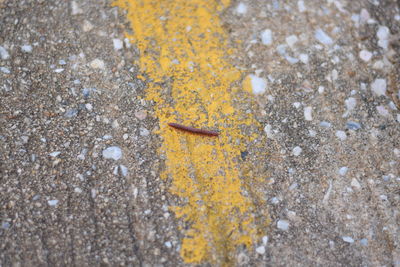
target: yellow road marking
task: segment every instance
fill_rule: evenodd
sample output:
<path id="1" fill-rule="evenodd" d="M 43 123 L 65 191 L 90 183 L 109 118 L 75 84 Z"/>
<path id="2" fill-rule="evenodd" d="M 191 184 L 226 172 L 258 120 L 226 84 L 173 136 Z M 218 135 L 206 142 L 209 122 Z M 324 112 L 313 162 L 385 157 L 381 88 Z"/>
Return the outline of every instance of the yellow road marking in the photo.
<path id="1" fill-rule="evenodd" d="M 257 125 L 252 115 L 234 108 L 239 84 L 242 74 L 225 60 L 233 51 L 228 48 L 227 37 L 217 14 L 229 5 L 230 0 L 118 0 L 114 3 L 127 11 L 127 17 L 134 33 L 129 37 L 141 52 L 138 64 L 148 80 L 147 98 L 155 102 L 155 112 L 160 124 L 159 133 L 163 141 L 160 153 L 166 156 L 165 167 L 162 177 L 171 181 L 171 192 L 180 198 L 182 205 L 171 207 L 176 217 L 184 222 L 189 230 L 182 229 L 185 235 L 179 252 L 186 263 L 198 263 L 206 261 L 219 265 L 229 264 L 238 246 L 244 244 L 250 247 L 254 242 L 259 241 L 259 232 L 254 214 L 256 208 L 245 185 L 252 182 L 243 183 L 243 179 L 254 179 L 239 172 L 239 160 L 241 151 L 246 150 L 246 144 L 255 139 L 255 135 L 247 136 L 240 129 L 242 125 Z M 167 122 L 175 122 L 194 127 L 217 130 L 221 133 L 219 137 L 206 137 L 178 131 L 167 126 Z M 260 227 L 266 226 L 266 218 Z"/>

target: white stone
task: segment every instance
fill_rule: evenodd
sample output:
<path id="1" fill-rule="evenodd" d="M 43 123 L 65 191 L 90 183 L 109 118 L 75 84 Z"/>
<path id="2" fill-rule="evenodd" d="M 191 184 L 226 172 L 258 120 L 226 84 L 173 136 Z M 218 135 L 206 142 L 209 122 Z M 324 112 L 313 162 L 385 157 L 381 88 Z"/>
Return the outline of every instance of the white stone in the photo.
<path id="1" fill-rule="evenodd" d="M 269 124 L 268 124 L 264 127 L 264 131 L 267 135 L 267 137 L 269 137 L 273 135 L 272 130 L 272 126 Z"/>
<path id="2" fill-rule="evenodd" d="M 268 236 L 263 236 L 262 239 L 263 245 L 266 246 L 268 242 L 269 239 Z"/>
<path id="3" fill-rule="evenodd" d="M 355 188 L 356 189 L 360 189 L 361 187 L 361 186 L 357 179 L 355 178 L 353 178 L 351 182 L 351 186 Z"/>
<path id="4" fill-rule="evenodd" d="M 56 151 L 48 154 L 52 157 L 56 157 L 62 153 L 60 151 Z"/>
<path id="5" fill-rule="evenodd" d="M 266 79 L 251 74 L 250 77 L 251 84 L 252 88 L 252 92 L 257 95 L 259 95 L 265 93 L 267 87 L 267 83 Z"/>
<path id="6" fill-rule="evenodd" d="M 304 4 L 304 1 L 303 0 L 299 0 L 297 3 L 298 8 L 299 12 L 305 12 L 307 10 Z"/>
<path id="7" fill-rule="evenodd" d="M 291 35 L 287 37 L 286 38 L 286 42 L 291 49 L 293 49 L 295 45 L 298 41 L 298 39 L 296 35 Z"/>
<path id="8" fill-rule="evenodd" d="M 320 94 L 324 93 L 325 89 L 324 86 L 320 86 L 318 87 L 318 91 Z"/>
<path id="9" fill-rule="evenodd" d="M 121 173 L 124 177 L 126 177 L 128 173 L 128 168 L 126 166 L 122 165 L 118 166 L 120 167 Z"/>
<path id="10" fill-rule="evenodd" d="M 60 73 L 64 71 L 64 68 L 57 68 L 59 69 L 55 69 L 54 72 L 56 73 Z"/>
<path id="11" fill-rule="evenodd" d="M 301 103 L 299 102 L 294 102 L 293 105 L 295 108 L 299 108 L 301 105 Z"/>
<path id="12" fill-rule="evenodd" d="M 119 50 L 123 48 L 123 42 L 119 39 L 113 39 L 113 42 L 114 50 Z"/>
<path id="13" fill-rule="evenodd" d="M 269 29 L 265 29 L 261 34 L 261 40 L 264 45 L 271 45 L 272 43 L 272 31 Z"/>
<path id="14" fill-rule="evenodd" d="M 298 146 L 297 146 L 293 148 L 292 153 L 294 156 L 299 156 L 302 152 L 302 148 Z"/>
<path id="15" fill-rule="evenodd" d="M 77 187 L 75 189 L 74 187 L 74 192 L 77 193 L 82 193 L 82 189 Z"/>
<path id="16" fill-rule="evenodd" d="M 337 137 L 342 141 L 346 140 L 347 138 L 347 136 L 345 132 L 340 130 L 339 130 L 335 132 L 336 137 Z"/>
<path id="17" fill-rule="evenodd" d="M 348 171 L 348 167 L 341 167 L 338 172 L 339 174 L 339 175 L 343 176 L 346 175 L 347 171 Z"/>
<path id="18" fill-rule="evenodd" d="M 309 56 L 306 54 L 300 54 L 299 57 L 300 61 L 305 64 L 308 64 L 309 60 Z"/>
<path id="19" fill-rule="evenodd" d="M 366 50 L 362 50 L 359 52 L 359 56 L 363 61 L 367 62 L 370 61 L 371 57 L 372 59 L 373 54 L 370 52 Z"/>
<path id="20" fill-rule="evenodd" d="M 376 107 L 378 112 L 381 116 L 382 116 L 386 117 L 390 115 L 389 111 L 383 106 L 378 106 Z"/>
<path id="21" fill-rule="evenodd" d="M 240 2 L 236 8 L 236 12 L 241 15 L 245 14 L 246 12 L 247 14 L 247 5 L 241 2 Z"/>
<path id="22" fill-rule="evenodd" d="M 286 231 L 288 230 L 290 225 L 288 221 L 284 220 L 279 220 L 277 223 L 277 225 L 278 229 Z"/>
<path id="23" fill-rule="evenodd" d="M 346 107 L 348 111 L 349 111 L 353 110 L 356 106 L 357 102 L 355 98 L 351 97 L 347 99 L 346 98 L 345 103 Z"/>
<path id="24" fill-rule="evenodd" d="M 310 121 L 312 121 L 312 107 L 308 106 L 309 107 L 304 107 L 304 116 L 305 120 Z"/>
<path id="25" fill-rule="evenodd" d="M 171 248 L 172 247 L 172 243 L 169 241 L 165 242 L 164 244 L 167 248 Z"/>
<path id="26" fill-rule="evenodd" d="M 2 60 L 6 60 L 10 57 L 9 54 L 6 49 L 2 46 L 0 46 L 0 57 Z"/>
<path id="27" fill-rule="evenodd" d="M 104 150 L 103 150 L 102 154 L 104 158 L 108 159 L 119 160 L 122 156 L 122 151 L 119 147 L 115 146 L 111 146 Z"/>
<path id="28" fill-rule="evenodd" d="M 317 132 L 313 130 L 309 130 L 309 136 L 311 137 L 315 137 L 317 133 L 315 133 Z"/>
<path id="29" fill-rule="evenodd" d="M 378 39 L 383 40 L 388 40 L 390 36 L 390 31 L 388 27 L 384 26 L 379 26 L 378 30 L 376 36 L 377 34 Z"/>
<path id="30" fill-rule="evenodd" d="M 95 59 L 91 61 L 90 64 L 91 67 L 97 69 L 104 69 L 105 65 L 104 61 L 100 59 Z"/>
<path id="31" fill-rule="evenodd" d="M 342 238 L 344 242 L 350 243 L 354 243 L 354 239 L 348 236 L 343 236 Z"/>
<path id="32" fill-rule="evenodd" d="M 332 45 L 333 43 L 333 41 L 330 36 L 329 36 L 321 29 L 317 29 L 315 32 L 315 38 L 321 43 L 325 45 Z"/>
<path id="33" fill-rule="evenodd" d="M 94 26 L 88 21 L 86 19 L 83 23 L 83 24 L 82 28 L 84 32 L 88 32 L 92 30 Z"/>
<path id="34" fill-rule="evenodd" d="M 265 254 L 265 247 L 264 246 L 260 246 L 256 248 L 256 251 L 257 253 L 262 255 Z"/>
<path id="35" fill-rule="evenodd" d="M 285 59 L 291 64 L 295 64 L 299 62 L 299 59 L 292 57 L 288 55 L 285 55 Z"/>
<path id="36" fill-rule="evenodd" d="M 56 206 L 57 205 L 59 201 L 55 199 L 54 200 L 50 200 L 48 201 L 48 205 L 52 206 Z"/>
<path id="37" fill-rule="evenodd" d="M 375 79 L 373 83 L 372 81 L 371 88 L 371 90 L 378 96 L 384 96 L 386 94 L 386 90 L 387 86 L 386 79 Z"/>
<path id="38" fill-rule="evenodd" d="M 0 67 L 0 71 L 6 74 L 10 74 L 11 72 L 8 68 L 4 67 Z"/>
<path id="39" fill-rule="evenodd" d="M 75 1 L 72 1 L 71 4 L 71 8 L 72 10 L 71 14 L 73 15 L 82 14 L 83 12 L 83 11 L 78 5 Z"/>
<path id="40" fill-rule="evenodd" d="M 33 49 L 31 45 L 23 45 L 22 47 L 21 45 L 21 50 L 26 53 L 31 53 Z"/>
<path id="41" fill-rule="evenodd" d="M 93 107 L 92 104 L 88 103 L 86 105 L 85 103 L 85 107 L 88 111 L 92 111 Z"/>

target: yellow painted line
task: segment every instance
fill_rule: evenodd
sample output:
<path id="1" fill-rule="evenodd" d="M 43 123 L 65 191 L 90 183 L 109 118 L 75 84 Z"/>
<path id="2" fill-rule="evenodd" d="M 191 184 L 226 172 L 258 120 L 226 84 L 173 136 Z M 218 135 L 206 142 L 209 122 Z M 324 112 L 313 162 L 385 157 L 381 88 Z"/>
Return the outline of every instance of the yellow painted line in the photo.
<path id="1" fill-rule="evenodd" d="M 226 58 L 234 52 L 228 45 L 228 39 L 217 14 L 230 4 L 230 0 L 116 0 L 115 5 L 125 9 L 133 31 L 132 35 L 128 36 L 140 51 L 140 59 L 137 63 L 148 81 L 147 98 L 155 102 L 155 112 L 160 124 L 159 133 L 163 141 L 159 153 L 165 156 L 165 170 L 161 176 L 171 182 L 170 192 L 179 197 L 181 204 L 170 208 L 185 226 L 182 230 L 185 236 L 181 244 L 180 253 L 184 261 L 188 263 L 208 262 L 219 265 L 229 265 L 233 260 L 235 252 L 239 245 L 245 245 L 251 249 L 254 242 L 259 242 L 260 236 L 268 221 L 266 217 L 260 219 L 255 217 L 255 211 L 261 208 L 254 205 L 253 192 L 248 185 L 253 185 L 251 171 L 239 172 L 246 167 L 240 165 L 241 151 L 246 151 L 246 145 L 256 138 L 255 134 L 250 135 L 244 134 L 241 130 L 242 126 L 258 125 L 250 113 L 235 109 L 235 104 L 240 102 L 239 95 L 242 73 L 231 65 Z M 205 137 L 179 131 L 166 125 L 170 122 L 176 122 L 185 125 L 219 131 L 220 137 Z"/>

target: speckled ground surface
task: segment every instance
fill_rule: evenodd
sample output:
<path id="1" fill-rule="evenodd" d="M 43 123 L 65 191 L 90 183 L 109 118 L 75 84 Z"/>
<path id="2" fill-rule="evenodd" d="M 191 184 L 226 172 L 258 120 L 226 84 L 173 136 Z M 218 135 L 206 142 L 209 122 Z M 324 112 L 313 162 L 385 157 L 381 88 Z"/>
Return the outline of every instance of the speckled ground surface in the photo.
<path id="1" fill-rule="evenodd" d="M 122 13 L 105 1 L 3 1 L 0 5 L 0 238 L 0 266 L 47 266 L 62 265 L 91 266 L 95 265 L 168 266 L 184 265 L 178 251 L 182 235 L 168 206 L 173 199 L 159 175 L 164 159 L 156 154 L 160 141 L 154 130 L 159 126 L 152 114 L 152 103 L 142 100 L 146 85 L 136 77 L 140 74 L 134 62 L 140 55 L 133 45 L 124 42 L 124 32 L 129 30 Z M 399 216 L 400 192 L 400 152 L 399 61 L 400 11 L 398 1 L 253 1 L 233 2 L 221 15 L 233 43 L 237 43 L 238 54 L 231 58 L 233 64 L 249 73 L 264 79 L 267 83 L 265 93 L 254 96 L 254 104 L 248 108 L 265 128 L 258 134 L 267 135 L 269 142 L 265 150 L 265 159 L 252 163 L 265 165 L 265 177 L 269 182 L 263 189 L 272 221 L 267 231 L 269 237 L 255 247 L 237 250 L 237 266 L 400 266 Z M 123 155 L 118 160 L 106 159 L 103 150 L 113 146 L 120 148 Z M 261 35 L 268 28 L 272 35 L 271 44 L 264 44 Z M 318 39 L 315 32 L 321 30 L 330 38 Z M 250 148 L 247 161 L 261 160 L 253 157 Z"/>

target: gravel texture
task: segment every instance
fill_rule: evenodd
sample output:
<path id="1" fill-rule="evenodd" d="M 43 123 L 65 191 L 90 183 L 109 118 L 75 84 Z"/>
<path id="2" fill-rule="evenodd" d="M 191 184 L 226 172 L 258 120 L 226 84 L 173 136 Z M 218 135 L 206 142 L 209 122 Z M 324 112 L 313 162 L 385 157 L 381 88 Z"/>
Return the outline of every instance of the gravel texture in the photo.
<path id="1" fill-rule="evenodd" d="M 155 132 L 158 127 L 150 102 L 144 100 L 146 84 L 137 78 L 140 74 L 134 62 L 140 56 L 135 47 L 124 40 L 124 31 L 130 31 L 122 13 L 105 0 L 67 1 L 0 0 L 0 241 L 0 266 L 47 266 L 67 265 L 78 266 L 184 266 L 179 254 L 179 247 L 182 236 L 172 212 L 168 210 L 169 202 L 180 202 L 168 193 L 168 185 L 159 176 L 164 159 L 156 153 L 161 141 Z M 400 202 L 400 121 L 399 64 L 400 10 L 398 1 L 337 0 L 321 1 L 254 1 L 235 1 L 221 16 L 233 41 L 243 41 L 238 47 L 240 53 L 232 57 L 232 62 L 253 77 L 257 88 L 253 106 L 239 108 L 251 111 L 265 128 L 258 134 L 267 135 L 269 142 L 265 150 L 266 157 L 259 163 L 250 147 L 245 159 L 265 166 L 265 196 L 272 221 L 265 237 L 253 248 L 239 248 L 237 254 L 237 266 L 400 266 L 399 210 Z"/>

